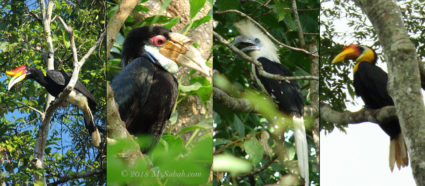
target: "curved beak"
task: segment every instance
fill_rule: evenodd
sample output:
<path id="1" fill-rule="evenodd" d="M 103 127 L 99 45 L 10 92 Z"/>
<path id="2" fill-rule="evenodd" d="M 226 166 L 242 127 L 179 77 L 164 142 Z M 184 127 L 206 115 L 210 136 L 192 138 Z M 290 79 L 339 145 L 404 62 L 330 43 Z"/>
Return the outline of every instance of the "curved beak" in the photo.
<path id="1" fill-rule="evenodd" d="M 10 76 L 12 76 L 12 78 L 9 82 L 8 86 L 8 90 L 9 90 L 17 83 L 25 79 L 26 75 L 26 71 L 25 66 L 21 66 L 11 71 L 6 71 L 6 74 Z"/>
<path id="2" fill-rule="evenodd" d="M 206 60 L 202 58 L 198 50 L 194 47 L 193 47 L 191 39 L 183 35 L 176 33 L 169 33 L 169 40 L 158 50 L 162 55 L 174 61 L 178 64 L 191 68 L 200 72 L 209 77 L 209 67 L 205 64 Z"/>
<path id="3" fill-rule="evenodd" d="M 238 48 L 243 52 L 249 52 L 257 50 L 261 50 L 260 49 L 257 45 L 257 43 L 250 38 L 249 38 L 245 36 L 240 36 L 236 37 L 232 44 Z"/>
<path id="4" fill-rule="evenodd" d="M 332 64 L 333 64 L 349 59 L 355 59 L 361 54 L 358 54 L 358 51 L 351 47 L 347 47 L 349 48 L 346 48 L 340 53 L 332 60 Z"/>

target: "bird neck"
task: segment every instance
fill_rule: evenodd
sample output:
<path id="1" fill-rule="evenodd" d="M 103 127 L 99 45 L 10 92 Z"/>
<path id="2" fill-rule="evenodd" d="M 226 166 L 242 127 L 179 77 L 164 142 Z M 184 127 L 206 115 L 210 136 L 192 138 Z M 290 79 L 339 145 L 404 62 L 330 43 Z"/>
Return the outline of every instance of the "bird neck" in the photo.
<path id="1" fill-rule="evenodd" d="M 367 62 L 369 63 L 376 64 L 377 60 L 377 57 L 375 51 L 367 47 L 366 47 L 362 54 L 356 59 L 356 63 L 353 69 L 354 72 L 357 72 L 359 64 L 363 62 Z"/>
<path id="2" fill-rule="evenodd" d="M 158 48 L 147 45 L 144 46 L 145 52 L 145 53 L 148 57 L 152 63 L 160 65 L 163 68 L 167 71 L 174 74 L 178 72 L 178 65 L 173 61 L 164 56 L 159 52 Z"/>
<path id="3" fill-rule="evenodd" d="M 36 68 L 30 68 L 29 70 L 30 74 L 28 78 L 32 79 L 39 83 L 40 85 L 45 86 L 48 84 L 46 77 L 41 70 L 40 70 Z"/>

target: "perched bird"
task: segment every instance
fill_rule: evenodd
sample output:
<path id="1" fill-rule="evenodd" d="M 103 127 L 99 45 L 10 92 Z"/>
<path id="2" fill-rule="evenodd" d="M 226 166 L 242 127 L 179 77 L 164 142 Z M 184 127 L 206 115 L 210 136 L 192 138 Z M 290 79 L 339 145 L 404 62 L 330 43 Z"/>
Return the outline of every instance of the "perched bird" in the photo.
<path id="1" fill-rule="evenodd" d="M 356 44 L 352 44 L 345 47 L 342 52 L 337 55 L 333 60 L 332 63 L 336 63 L 350 59 L 355 60 L 356 63 L 353 70 L 354 72 L 354 79 L 353 84 L 356 94 L 362 98 L 367 108 L 375 109 L 379 109 L 385 106 L 394 105 L 394 103 L 387 90 L 387 86 L 388 78 L 386 73 L 380 68 L 376 66 L 377 58 L 375 51 L 368 47 L 362 46 Z M 389 163 L 391 171 L 393 171 L 395 162 L 398 168 L 408 166 L 408 155 L 404 137 L 397 118 L 392 118 L 377 124 L 390 136 L 390 144 Z"/>
<path id="2" fill-rule="evenodd" d="M 26 79 L 30 79 L 34 80 L 40 84 L 41 86 L 45 87 L 48 93 L 57 98 L 64 89 L 68 84 L 70 80 L 72 75 L 63 71 L 55 70 L 48 70 L 45 76 L 41 70 L 34 67 L 27 67 L 23 65 L 11 71 L 6 71 L 6 75 L 13 76 L 8 85 L 8 91 L 17 83 L 21 81 Z M 97 128 L 94 122 L 93 114 L 96 109 L 96 104 L 95 99 L 92 95 L 87 89 L 81 82 L 77 81 L 74 88 L 67 98 L 66 101 L 76 106 L 83 111 L 84 118 L 85 122 L 85 126 L 91 135 L 93 145 L 98 147 L 101 141 L 99 133 Z"/>
<path id="3" fill-rule="evenodd" d="M 176 63 L 192 68 L 208 76 L 209 70 L 200 54 L 192 45 L 191 40 L 187 37 L 180 34 L 171 32 L 167 28 L 158 26 L 146 26 L 137 28 L 129 32 L 123 44 L 122 59 L 123 70 L 111 80 L 111 86 L 114 92 L 114 98 L 119 107 L 120 118 L 125 122 L 127 130 L 134 135 L 149 135 L 153 137 L 153 141 L 145 147 L 142 147 L 142 152 L 148 152 L 159 140 L 173 110 L 178 92 L 178 82 L 172 74 L 178 72 L 178 67 Z"/>
<path id="4" fill-rule="evenodd" d="M 280 111 L 286 115 L 292 117 L 294 125 L 294 134 L 298 159 L 298 164 L 301 176 L 305 181 L 305 185 L 309 185 L 309 176 L 308 151 L 306 135 L 303 116 L 304 112 L 304 103 L 298 83 L 294 80 L 290 81 L 281 81 L 264 77 L 260 75 L 257 66 L 252 64 L 253 73 L 256 80 L 262 89 L 266 91 L 269 95 L 276 103 Z M 233 43 L 236 46 L 244 52 L 248 53 L 255 59 L 262 64 L 264 71 L 265 71 L 271 74 L 277 74 L 283 76 L 293 76 L 292 72 L 280 63 L 276 47 L 269 38 L 252 23 L 248 20 L 244 20 L 236 23 L 235 26 L 241 35 L 237 37 Z"/>

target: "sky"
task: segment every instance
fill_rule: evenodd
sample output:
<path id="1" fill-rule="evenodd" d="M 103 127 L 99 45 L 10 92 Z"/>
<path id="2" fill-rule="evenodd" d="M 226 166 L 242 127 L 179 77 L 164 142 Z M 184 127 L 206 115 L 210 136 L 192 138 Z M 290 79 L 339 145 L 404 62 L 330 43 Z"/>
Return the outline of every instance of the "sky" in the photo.
<path id="1" fill-rule="evenodd" d="M 319 182 L 323 186 L 401 186 L 416 186 L 410 166 L 398 170 L 396 167 L 392 173 L 389 167 L 389 148 L 390 138 L 380 128 L 377 124 L 367 122 L 359 124 L 350 124 L 345 133 L 337 129 L 329 133 L 325 133 L 325 131 L 321 131 L 320 138 L 321 163 L 320 170 L 321 177 Z M 348 26 L 346 17 L 334 21 L 336 26 L 335 31 L 340 33 L 344 33 L 344 38 L 339 38 L 339 43 L 347 45 L 353 43 L 362 43 L 366 45 L 372 45 L 373 41 L 357 41 L 349 37 L 352 29 Z M 348 111 L 358 111 L 363 107 L 364 103 L 360 98 L 356 98 L 354 102 L 359 104 L 355 105 L 347 104 Z M 322 7 L 328 8 L 333 6 L 333 2 L 321 3 Z M 386 63 L 378 62 L 378 66 L 387 71 Z M 327 17 L 321 17 L 322 21 Z M 371 25 L 369 21 L 365 24 Z M 351 73 L 350 77 L 353 77 Z"/>

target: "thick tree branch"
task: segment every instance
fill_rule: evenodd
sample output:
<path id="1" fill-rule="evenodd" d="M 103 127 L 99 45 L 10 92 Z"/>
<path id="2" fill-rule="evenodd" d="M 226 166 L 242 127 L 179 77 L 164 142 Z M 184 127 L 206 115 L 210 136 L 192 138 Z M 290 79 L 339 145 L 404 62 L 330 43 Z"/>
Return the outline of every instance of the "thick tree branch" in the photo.
<path id="1" fill-rule="evenodd" d="M 127 18 L 135 7 L 138 4 L 139 0 L 123 0 L 121 3 L 119 8 L 112 17 L 108 20 L 107 29 L 107 50 L 106 48 L 107 53 L 106 56 L 109 56 L 111 48 L 112 48 L 114 41 L 115 43 L 116 36 Z"/>
<path id="2" fill-rule="evenodd" d="M 424 89 L 425 91 L 425 68 L 424 64 L 425 65 L 423 61 L 418 60 L 418 66 L 420 73 L 421 85 L 422 89 Z"/>
<path id="3" fill-rule="evenodd" d="M 41 125 L 37 134 L 37 138 L 34 151 L 34 160 L 42 169 L 43 165 L 43 161 L 44 151 L 49 131 L 49 126 L 51 115 L 48 111 L 51 103 L 54 99 L 52 95 L 48 94 L 46 102 L 46 110 L 44 115 L 42 125 Z M 50 29 L 52 11 L 54 6 L 54 1 L 49 1 L 46 10 L 46 5 L 45 0 L 41 0 L 40 3 L 42 18 L 43 29 L 45 37 L 48 47 L 48 53 L 46 58 L 47 66 L 47 70 L 54 70 L 54 50 L 53 41 L 51 35 L 51 27 Z M 34 178 L 35 182 L 40 182 L 44 184 L 46 183 L 44 176 L 41 176 L 37 174 L 34 174 Z M 47 121 L 46 118 L 50 118 Z"/>
<path id="4" fill-rule="evenodd" d="M 396 117 L 396 111 L 394 106 L 387 106 L 380 109 L 368 109 L 364 108 L 356 112 L 348 112 L 350 111 L 341 112 L 333 110 L 328 104 L 322 103 L 320 105 L 320 118 L 326 121 L 333 123 L 342 125 L 351 124 L 357 124 L 365 122 L 381 123 L 386 120 Z"/>
<path id="5" fill-rule="evenodd" d="M 295 22 L 297 23 L 297 29 L 298 27 L 297 31 L 299 40 L 299 45 L 300 43 L 301 48 L 304 48 L 305 44 L 305 41 L 303 31 L 301 26 L 301 22 L 300 22 L 298 13 L 297 9 L 296 0 L 292 0 L 292 10 Z M 313 54 L 315 54 L 314 52 Z"/>
<path id="6" fill-rule="evenodd" d="M 108 144 L 113 141 L 115 140 L 124 139 L 129 139 L 131 143 L 134 148 L 130 149 L 122 154 L 122 157 L 126 158 L 126 159 L 131 166 L 133 162 L 135 162 L 139 159 L 143 158 L 143 154 L 141 153 L 140 148 L 137 142 L 133 139 L 131 134 L 127 131 L 125 123 L 121 120 L 120 115 L 118 110 L 118 106 L 114 99 L 114 95 L 111 87 L 108 83 L 107 86 L 107 132 L 108 138 L 110 138 L 113 140 L 109 140 Z"/>
<path id="7" fill-rule="evenodd" d="M 319 80 L 318 76 L 281 76 L 277 74 L 271 74 L 265 71 L 264 70 L 260 62 L 250 57 L 238 49 L 227 41 L 220 35 L 214 31 L 213 30 L 214 39 L 215 39 L 226 46 L 245 60 L 250 62 L 256 65 L 258 69 L 260 75 L 267 78 L 278 80 Z"/>
<path id="8" fill-rule="evenodd" d="M 242 16 L 245 17 L 255 24 L 258 27 L 271 39 L 276 43 L 283 47 L 288 49 L 291 50 L 301 52 L 307 55 L 312 56 L 317 58 L 320 57 L 316 54 L 311 53 L 308 51 L 304 49 L 290 46 L 283 43 L 279 41 L 270 34 L 264 27 L 249 16 L 244 13 L 234 9 L 229 9 L 231 10 L 219 11 L 218 11 L 213 12 L 217 14 L 232 13 L 237 13 Z"/>
<path id="9" fill-rule="evenodd" d="M 49 131 L 49 125 L 52 117 L 55 110 L 65 102 L 68 96 L 73 89 L 78 79 L 78 75 L 81 68 L 87 60 L 87 56 L 91 55 L 94 50 L 101 42 L 103 38 L 106 33 L 103 33 L 93 46 L 89 50 L 85 56 L 83 57 L 81 61 L 78 61 L 78 55 L 75 44 L 74 35 L 72 31 L 72 28 L 65 23 L 62 18 L 58 16 L 59 21 L 62 23 L 65 29 L 69 35 L 71 41 L 71 45 L 74 61 L 74 68 L 72 76 L 67 86 L 52 105 L 48 98 L 47 107 L 43 120 L 38 133 L 37 138 L 35 150 L 35 156 L 34 160 L 40 167 L 38 168 L 43 168 L 43 159 L 45 146 Z M 52 42 L 49 45 L 48 66 L 48 70 L 53 70 L 53 59 L 54 53 L 52 39 L 50 33 L 51 15 L 54 4 L 54 1 L 49 1 L 47 12 L 42 11 L 43 17 L 43 24 L 45 32 L 49 32 L 46 40 Z M 35 177 L 35 181 L 42 181 L 45 183 L 45 179 L 37 175 Z M 43 11 L 45 6 L 44 0 L 40 2 Z M 51 95 L 48 96 L 51 97 Z"/>
<path id="10" fill-rule="evenodd" d="M 389 76 L 388 77 L 389 82 L 388 91 L 394 102 L 402 131 L 404 135 L 409 154 L 412 169 L 415 179 L 417 185 L 425 185 L 425 158 L 425 136 L 423 132 L 425 129 L 425 109 L 423 100 L 423 96 L 421 92 L 420 70 L 418 68 L 418 56 L 414 45 L 410 39 L 407 30 L 404 26 L 400 9 L 394 1 L 382 0 L 371 1 L 367 0 L 353 0 L 363 11 L 371 22 L 378 36 L 379 40 L 383 47 L 383 51 L 388 65 Z"/>

